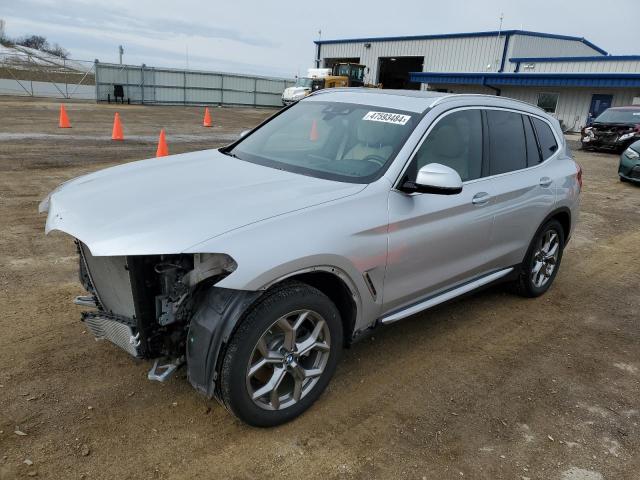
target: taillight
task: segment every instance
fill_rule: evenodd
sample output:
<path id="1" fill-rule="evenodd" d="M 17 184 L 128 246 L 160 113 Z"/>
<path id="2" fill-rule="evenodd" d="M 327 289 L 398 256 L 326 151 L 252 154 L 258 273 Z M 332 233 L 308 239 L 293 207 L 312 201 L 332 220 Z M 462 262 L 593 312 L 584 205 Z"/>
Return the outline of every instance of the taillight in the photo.
<path id="1" fill-rule="evenodd" d="M 577 171 L 577 179 L 580 189 L 582 189 L 583 183 L 583 171 L 581 166 L 576 161 Z"/>

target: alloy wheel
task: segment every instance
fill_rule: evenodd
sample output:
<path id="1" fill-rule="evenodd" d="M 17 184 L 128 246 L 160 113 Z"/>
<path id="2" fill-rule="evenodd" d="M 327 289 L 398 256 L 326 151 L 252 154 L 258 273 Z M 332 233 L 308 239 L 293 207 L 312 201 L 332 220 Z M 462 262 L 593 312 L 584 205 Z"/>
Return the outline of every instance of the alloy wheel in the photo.
<path id="1" fill-rule="evenodd" d="M 311 310 L 304 309 L 291 312 L 277 319 L 262 335 L 256 344 L 250 357 L 246 373 L 246 386 L 250 397 L 257 406 L 266 410 L 281 410 L 296 404 L 308 394 L 316 384 L 324 371 L 330 355 L 331 341 L 329 328 L 322 316 Z"/>
<path id="2" fill-rule="evenodd" d="M 537 249 L 533 257 L 533 266 L 531 272 L 531 281 L 536 288 L 540 288 L 546 285 L 551 278 L 557 265 L 560 251 L 560 238 L 557 232 L 553 229 L 549 229 L 541 237 L 538 242 Z"/>

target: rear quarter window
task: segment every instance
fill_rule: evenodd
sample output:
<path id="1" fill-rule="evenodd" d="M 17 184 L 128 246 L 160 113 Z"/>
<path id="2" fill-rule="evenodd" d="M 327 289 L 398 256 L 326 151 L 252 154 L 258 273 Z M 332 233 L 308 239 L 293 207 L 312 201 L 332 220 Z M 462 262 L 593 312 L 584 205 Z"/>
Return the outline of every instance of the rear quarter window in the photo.
<path id="1" fill-rule="evenodd" d="M 538 164 L 542 161 L 536 138 L 531 122 L 531 118 L 527 115 L 523 115 L 523 119 L 525 131 L 527 151 L 527 166 L 530 167 Z"/>
<path id="2" fill-rule="evenodd" d="M 550 127 L 547 123 L 537 118 L 532 118 L 532 121 L 535 128 L 542 156 L 543 161 L 552 156 L 558 149 L 558 145 Z"/>

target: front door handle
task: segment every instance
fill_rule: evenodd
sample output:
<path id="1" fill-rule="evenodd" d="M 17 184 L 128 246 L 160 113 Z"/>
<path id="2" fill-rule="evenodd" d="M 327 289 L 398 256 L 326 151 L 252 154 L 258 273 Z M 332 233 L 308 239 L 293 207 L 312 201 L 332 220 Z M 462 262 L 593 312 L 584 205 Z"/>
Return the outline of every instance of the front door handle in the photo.
<path id="1" fill-rule="evenodd" d="M 549 177 L 541 177 L 539 181 L 539 185 L 545 188 L 549 187 L 552 184 L 553 180 Z"/>
<path id="2" fill-rule="evenodd" d="M 478 192 L 472 199 L 472 203 L 475 205 L 484 205 L 488 203 L 491 198 L 491 194 L 490 196 L 487 192 Z"/>

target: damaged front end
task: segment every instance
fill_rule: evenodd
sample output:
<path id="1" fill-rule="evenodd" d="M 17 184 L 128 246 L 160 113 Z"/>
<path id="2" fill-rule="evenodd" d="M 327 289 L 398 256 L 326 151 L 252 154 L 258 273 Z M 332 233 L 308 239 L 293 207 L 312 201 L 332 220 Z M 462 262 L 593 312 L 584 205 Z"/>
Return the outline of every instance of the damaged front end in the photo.
<path id="1" fill-rule="evenodd" d="M 620 125 L 614 124 L 594 124 L 591 126 L 583 128 L 581 138 L 582 148 L 603 149 L 621 151 L 628 147 L 632 143 L 640 139 L 640 125 L 628 125 L 624 124 Z"/>
<path id="2" fill-rule="evenodd" d="M 136 358 L 157 359 L 148 377 L 154 380 L 165 380 L 185 359 L 187 336 L 194 307 L 193 300 L 197 290 L 214 284 L 236 269 L 236 265 L 232 258 L 224 254 L 187 254 L 120 256 L 94 256 L 85 244 L 76 239 L 80 264 L 80 281 L 90 295 L 76 298 L 75 304 L 94 308 L 82 313 L 82 320 L 97 339 L 109 340 Z"/>

